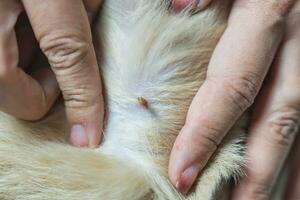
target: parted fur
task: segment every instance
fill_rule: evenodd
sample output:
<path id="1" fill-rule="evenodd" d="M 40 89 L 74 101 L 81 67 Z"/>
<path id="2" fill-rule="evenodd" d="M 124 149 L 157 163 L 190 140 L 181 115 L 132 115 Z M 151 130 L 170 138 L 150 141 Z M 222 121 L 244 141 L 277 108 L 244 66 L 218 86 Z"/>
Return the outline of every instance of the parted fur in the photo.
<path id="1" fill-rule="evenodd" d="M 169 155 L 175 139 L 184 123 L 186 113 L 193 97 L 205 79 L 208 62 L 217 42 L 225 28 L 231 0 L 217 0 L 206 10 L 192 15 L 189 9 L 175 15 L 168 10 L 169 2 L 160 0 L 106 0 L 98 20 L 98 36 L 102 54 L 98 56 L 104 82 L 107 107 L 106 112 L 107 117 L 103 144 L 98 149 L 80 149 L 70 146 L 67 141 L 68 128 L 62 105 L 57 105 L 45 119 L 39 122 L 31 123 L 18 120 L 4 114 L 0 115 L 0 199 L 41 200 L 80 200 L 84 199 L 95 200 L 148 200 L 179 199 L 202 200 L 215 199 L 215 194 L 228 180 L 240 174 L 243 163 L 243 136 L 244 130 L 242 120 L 232 129 L 198 179 L 191 193 L 184 197 L 175 190 L 168 179 L 167 170 Z"/>

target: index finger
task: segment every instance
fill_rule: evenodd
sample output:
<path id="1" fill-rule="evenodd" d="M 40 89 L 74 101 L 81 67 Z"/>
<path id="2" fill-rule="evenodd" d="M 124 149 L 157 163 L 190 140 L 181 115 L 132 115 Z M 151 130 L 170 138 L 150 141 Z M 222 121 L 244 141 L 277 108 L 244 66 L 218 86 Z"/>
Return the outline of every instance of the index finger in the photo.
<path id="1" fill-rule="evenodd" d="M 223 138 L 241 115 L 253 102 L 259 90 L 281 40 L 284 25 L 282 15 L 278 11 L 273 9 L 275 2 L 271 5 L 266 5 L 257 1 L 251 1 L 258 4 L 246 4 L 247 0 L 236 1 L 230 16 L 228 27 L 223 35 L 214 52 L 208 68 L 207 77 L 205 81 L 194 98 L 189 110 L 185 124 L 175 142 L 171 155 L 169 166 L 169 175 L 172 182 L 181 192 L 189 189 L 196 178 L 199 172 L 206 164 L 211 156 L 215 151 Z"/>
<path id="2" fill-rule="evenodd" d="M 27 13 L 37 39 L 43 52 L 47 57 L 50 64 L 56 76 L 59 86 L 62 91 L 65 102 L 67 115 L 69 121 L 72 126 L 71 131 L 71 142 L 77 146 L 87 146 L 94 147 L 98 145 L 100 140 L 103 120 L 103 100 L 100 75 L 93 45 L 92 40 L 91 30 L 84 4 L 82 0 L 46 0 L 42 1 L 38 0 L 23 0 L 24 7 Z"/>

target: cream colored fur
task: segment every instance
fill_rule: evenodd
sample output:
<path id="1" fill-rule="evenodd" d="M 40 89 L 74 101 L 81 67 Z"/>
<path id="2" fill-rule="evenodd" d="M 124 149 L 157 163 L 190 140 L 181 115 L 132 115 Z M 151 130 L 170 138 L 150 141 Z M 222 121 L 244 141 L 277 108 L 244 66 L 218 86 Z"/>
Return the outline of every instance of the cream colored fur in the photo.
<path id="1" fill-rule="evenodd" d="M 107 121 L 104 133 L 105 137 L 103 145 L 97 149 L 80 149 L 70 146 L 67 139 L 68 128 L 62 105 L 57 105 L 47 118 L 40 122 L 30 123 L 17 120 L 4 114 L 0 115 L 0 199 L 41 200 L 100 200 L 149 200 L 178 199 L 203 200 L 214 199 L 216 193 L 227 181 L 240 174 L 243 163 L 243 129 L 241 121 L 231 130 L 229 135 L 220 146 L 204 171 L 199 177 L 191 193 L 186 198 L 177 193 L 169 181 L 167 174 L 168 158 L 174 141 L 184 122 L 188 107 L 197 90 L 204 81 L 208 62 L 218 40 L 224 29 L 231 2 L 230 0 L 216 0 L 209 9 L 193 15 L 188 10 L 177 15 L 170 14 L 168 7 L 169 2 L 160 0 L 106 0 L 100 15 L 97 34 L 100 38 L 103 55 L 98 55 L 104 81 L 107 107 Z M 142 97 L 148 101 L 148 108 L 138 104 L 138 97 Z"/>

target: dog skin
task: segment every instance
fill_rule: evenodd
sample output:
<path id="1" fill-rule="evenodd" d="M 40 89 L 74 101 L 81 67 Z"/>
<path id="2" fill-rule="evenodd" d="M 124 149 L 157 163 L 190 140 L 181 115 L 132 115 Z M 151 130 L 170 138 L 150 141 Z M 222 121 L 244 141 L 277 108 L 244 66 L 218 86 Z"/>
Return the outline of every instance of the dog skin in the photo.
<path id="1" fill-rule="evenodd" d="M 18 120 L 2 113 L 0 117 L 0 199 L 50 199 L 64 200 L 69 199 L 107 199 L 118 200 L 153 199 L 157 200 L 170 199 L 195 199 L 199 200 L 216 199 L 215 195 L 220 191 L 227 181 L 240 175 L 245 161 L 243 157 L 244 146 L 243 141 L 247 119 L 247 113 L 243 116 L 230 132 L 197 180 L 191 192 L 185 195 L 178 193 L 169 181 L 167 171 L 170 152 L 176 137 L 185 120 L 185 116 L 193 97 L 205 79 L 208 62 L 215 47 L 225 28 L 231 3 L 230 0 L 217 1 L 204 11 L 193 13 L 190 7 L 175 15 L 169 10 L 169 2 L 158 0 L 153 1 L 139 0 L 107 0 L 104 5 L 99 17 L 97 36 L 99 41 L 99 52 L 98 59 L 103 77 L 106 100 L 106 122 L 103 145 L 96 149 L 80 149 L 70 146 L 67 141 L 68 128 L 63 106 L 59 103 L 45 119 L 39 122 L 31 123 Z M 184 180 L 179 187 L 184 187 Z"/>

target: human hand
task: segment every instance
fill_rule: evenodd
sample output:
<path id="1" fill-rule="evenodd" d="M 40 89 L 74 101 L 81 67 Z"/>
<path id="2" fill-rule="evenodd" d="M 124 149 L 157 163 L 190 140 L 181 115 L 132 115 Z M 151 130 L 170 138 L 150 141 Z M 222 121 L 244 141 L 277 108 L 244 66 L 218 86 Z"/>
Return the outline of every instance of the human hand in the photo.
<path id="1" fill-rule="evenodd" d="M 37 0 L 1 0 L 0 6 L 0 110 L 22 119 L 29 120 L 36 120 L 42 118 L 48 111 L 59 95 L 59 88 L 62 92 L 65 102 L 67 117 L 70 124 L 72 126 L 70 140 L 73 145 L 80 147 L 96 147 L 100 143 L 104 111 L 103 98 L 101 91 L 101 82 L 94 49 L 92 42 L 91 28 L 89 24 L 88 15 L 92 18 L 96 14 L 101 3 L 101 0 L 66 0 L 62 1 L 58 0 L 47 0 L 43 1 Z M 29 68 L 34 57 L 38 50 L 38 45 L 46 56 L 52 68 L 43 68 L 30 74 L 25 73 L 24 70 Z M 15 30 L 15 26 L 19 16 L 24 10 L 27 14 L 34 33 L 34 36 L 29 25 L 22 26 Z"/>
<path id="2" fill-rule="evenodd" d="M 249 160 L 246 171 L 247 176 L 243 177 L 241 181 L 234 189 L 233 199 L 240 200 L 251 200 L 255 199 L 260 200 L 270 199 L 274 184 L 289 154 L 293 155 L 292 169 L 289 180 L 286 184 L 287 191 L 284 197 L 285 200 L 299 199 L 300 195 L 300 170 L 299 168 L 300 138 L 296 136 L 299 131 L 300 119 L 300 55 L 300 4 L 297 2 L 286 18 L 286 23 L 285 33 L 280 47 L 278 50 L 266 80 L 256 100 L 254 105 L 251 123 L 249 129 L 249 136 L 247 142 L 248 147 L 246 153 Z M 296 146 L 291 150 L 292 145 Z"/>
<path id="3" fill-rule="evenodd" d="M 262 192 L 268 192 L 274 178 L 273 174 L 278 171 L 290 147 L 299 126 L 299 109 L 300 97 L 297 93 L 300 85 L 298 78 L 300 72 L 298 68 L 300 61 L 296 55 L 299 54 L 299 33 L 295 34 L 299 28 L 294 24 L 299 22 L 292 16 L 299 3 L 291 0 L 272 0 L 266 1 L 244 0 L 235 0 L 233 6 L 227 27 L 213 54 L 208 70 L 206 80 L 194 98 L 189 110 L 185 124 L 176 140 L 171 154 L 169 166 L 169 174 L 171 181 L 180 192 L 186 193 L 192 185 L 199 173 L 203 169 L 223 138 L 241 115 L 254 101 L 260 89 L 281 42 L 285 41 L 281 46 L 280 61 L 275 62 L 269 77 L 256 103 L 256 109 L 250 130 L 248 155 L 251 159 L 246 180 L 253 181 L 242 181 L 242 186 L 238 187 L 235 193 L 235 199 L 259 199 Z M 176 2 L 182 2 L 185 6 L 192 1 L 173 0 L 173 7 Z M 248 190 L 249 195 L 245 195 L 245 188 L 253 188 Z M 267 187 L 259 190 L 262 185 Z M 210 1 L 204 1 L 206 6 Z"/>

